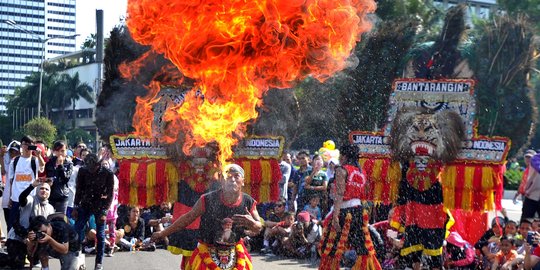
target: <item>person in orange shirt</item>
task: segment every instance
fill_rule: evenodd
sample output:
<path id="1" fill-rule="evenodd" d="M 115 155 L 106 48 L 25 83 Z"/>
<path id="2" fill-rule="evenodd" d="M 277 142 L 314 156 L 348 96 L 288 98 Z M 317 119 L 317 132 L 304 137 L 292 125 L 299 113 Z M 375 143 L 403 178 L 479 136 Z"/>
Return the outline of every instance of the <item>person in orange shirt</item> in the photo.
<path id="1" fill-rule="evenodd" d="M 506 236 L 502 236 L 500 240 L 500 251 L 496 254 L 494 264 L 493 262 L 491 270 L 498 270 L 496 269 L 507 270 L 511 270 L 512 268 L 517 262 L 518 252 L 515 250 L 514 239 Z"/>

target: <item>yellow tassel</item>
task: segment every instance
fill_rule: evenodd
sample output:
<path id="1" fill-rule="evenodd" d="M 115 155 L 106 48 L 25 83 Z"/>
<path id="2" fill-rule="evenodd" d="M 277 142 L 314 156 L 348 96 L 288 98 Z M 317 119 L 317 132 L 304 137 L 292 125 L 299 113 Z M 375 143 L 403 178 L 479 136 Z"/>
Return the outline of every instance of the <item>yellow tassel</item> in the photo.
<path id="1" fill-rule="evenodd" d="M 261 160 L 260 162 L 262 174 L 262 180 L 260 188 L 260 196 L 259 201 L 262 202 L 270 202 L 270 186 L 269 186 L 271 182 L 272 174 L 270 162 L 267 160 Z"/>
<path id="2" fill-rule="evenodd" d="M 147 173 L 146 180 L 147 178 L 146 185 L 147 199 L 146 204 L 147 206 L 151 206 L 156 204 L 155 200 L 155 196 L 156 176 L 156 162 L 152 162 L 147 165 Z"/>
<path id="3" fill-rule="evenodd" d="M 385 161 L 381 159 L 377 159 L 374 163 L 372 177 L 373 181 L 370 182 L 375 186 L 374 190 L 373 199 L 376 203 L 382 201 L 382 192 L 383 186 L 386 181 L 384 181 L 386 180 L 381 178 L 382 169 L 383 161 Z"/>
<path id="4" fill-rule="evenodd" d="M 251 165 L 250 161 L 243 161 L 242 164 L 245 174 L 245 186 L 243 187 L 243 191 L 248 194 L 251 194 L 251 179 L 252 181 L 251 172 Z"/>
<path id="5" fill-rule="evenodd" d="M 473 182 L 475 170 L 475 168 L 471 166 L 471 167 L 467 166 L 465 169 L 464 181 L 464 185 L 462 189 L 462 199 L 461 206 L 463 210 L 472 210 L 472 194 Z"/>
<path id="6" fill-rule="evenodd" d="M 488 166 L 484 166 L 483 168 L 482 166 L 482 191 L 486 191 L 485 192 L 489 191 L 493 191 L 494 185 L 495 181 L 496 183 L 496 179 L 497 178 L 493 177 L 493 172 L 492 168 Z"/>
<path id="7" fill-rule="evenodd" d="M 443 171 L 441 175 L 442 182 L 443 188 L 443 203 L 445 207 L 451 209 L 455 209 L 455 183 L 457 175 L 457 170 L 456 166 L 446 166 Z"/>
<path id="8" fill-rule="evenodd" d="M 137 172 L 139 165 L 137 162 L 132 162 L 130 165 L 130 193 L 129 191 L 130 196 L 129 200 L 129 204 L 133 206 L 138 204 L 137 186 L 136 182 L 136 178 Z"/>
<path id="9" fill-rule="evenodd" d="M 171 162 L 167 162 L 165 166 L 165 171 L 167 179 L 168 186 L 169 188 L 168 197 L 168 201 L 172 202 L 177 201 L 178 189 L 179 174 L 178 170 L 175 165 Z"/>
<path id="10" fill-rule="evenodd" d="M 391 198 L 393 202 L 397 200 L 399 189 L 399 184 L 401 180 L 401 168 L 399 162 L 395 161 L 391 163 L 388 174 L 389 176 L 389 180 L 391 184 Z"/>

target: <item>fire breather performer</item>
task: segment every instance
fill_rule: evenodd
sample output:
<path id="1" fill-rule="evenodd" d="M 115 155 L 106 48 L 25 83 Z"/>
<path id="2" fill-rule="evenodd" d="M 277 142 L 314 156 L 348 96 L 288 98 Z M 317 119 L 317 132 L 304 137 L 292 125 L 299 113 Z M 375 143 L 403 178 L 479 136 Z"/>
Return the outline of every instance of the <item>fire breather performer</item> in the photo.
<path id="1" fill-rule="evenodd" d="M 443 206 L 443 193 L 440 181 L 440 175 L 445 163 L 455 160 L 461 148 L 461 143 L 464 137 L 463 119 L 455 112 L 448 110 L 443 110 L 436 112 L 430 109 L 418 107 L 419 108 L 405 108 L 398 112 L 392 127 L 390 144 L 394 159 L 401 161 L 402 175 L 397 200 L 391 222 L 391 226 L 404 232 L 404 245 L 400 251 L 400 255 L 412 269 L 420 269 L 421 256 L 425 254 L 428 258 L 429 269 L 442 269 L 442 249 L 448 216 Z"/>
<path id="2" fill-rule="evenodd" d="M 236 164 L 228 164 L 224 170 L 224 177 L 221 189 L 203 195 L 189 212 L 177 219 L 173 224 L 162 231 L 152 234 L 152 240 L 157 240 L 183 229 L 194 221 L 197 217 L 201 217 L 199 232 L 200 236 L 198 247 L 193 253 L 187 266 L 186 270 L 221 269 L 225 270 L 232 269 L 252 269 L 251 258 L 242 240 L 247 231 L 259 233 L 262 228 L 259 215 L 256 209 L 256 201 L 241 190 L 244 185 L 244 171 L 242 167 Z M 227 241 L 223 241 L 223 235 L 227 234 Z"/>
<path id="3" fill-rule="evenodd" d="M 319 269 L 339 269 L 341 258 L 344 252 L 350 249 L 354 249 L 358 256 L 356 261 L 352 269 L 357 270 L 367 270 L 382 269 L 376 257 L 375 251 L 368 228 L 369 217 L 367 212 L 362 205 L 361 197 L 364 192 L 364 185 L 366 181 L 365 175 L 360 171 L 360 167 L 358 163 L 359 155 L 359 148 L 355 145 L 345 145 L 340 148 L 340 166 L 335 168 L 335 185 L 332 190 L 334 197 L 334 202 L 333 209 L 328 215 L 323 224 L 324 229 L 319 252 L 321 255 L 321 261 Z"/>

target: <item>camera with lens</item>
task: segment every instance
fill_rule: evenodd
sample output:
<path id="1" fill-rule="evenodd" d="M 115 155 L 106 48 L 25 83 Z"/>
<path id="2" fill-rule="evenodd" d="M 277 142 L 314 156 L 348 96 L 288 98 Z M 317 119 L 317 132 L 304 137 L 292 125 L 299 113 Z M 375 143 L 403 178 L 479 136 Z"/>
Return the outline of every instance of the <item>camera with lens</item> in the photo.
<path id="1" fill-rule="evenodd" d="M 35 232 L 36 236 L 36 240 L 40 240 L 44 238 L 45 237 L 45 233 L 40 231 L 37 231 Z"/>

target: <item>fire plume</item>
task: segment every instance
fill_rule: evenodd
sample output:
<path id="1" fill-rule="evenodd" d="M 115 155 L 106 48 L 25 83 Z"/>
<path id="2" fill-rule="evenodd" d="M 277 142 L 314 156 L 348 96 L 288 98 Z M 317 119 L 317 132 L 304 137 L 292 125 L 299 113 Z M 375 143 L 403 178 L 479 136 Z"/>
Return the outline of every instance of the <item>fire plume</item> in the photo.
<path id="1" fill-rule="evenodd" d="M 245 131 L 245 123 L 257 117 L 256 107 L 260 105 L 263 94 L 270 88 L 290 88 L 298 81 L 310 76 L 323 81 L 344 68 L 345 63 L 361 34 L 369 30 L 371 25 L 365 16 L 375 10 L 374 0 L 201 0 L 197 1 L 163 0 L 129 0 L 127 25 L 133 38 L 139 43 L 150 46 L 155 53 L 162 54 L 173 63 L 182 74 L 196 81 L 194 89 L 186 94 L 182 104 L 168 109 L 162 118 L 168 122 L 165 139 L 170 144 L 175 138 L 184 136 L 183 152 L 188 153 L 192 146 L 200 146 L 216 140 L 220 147 L 219 160 L 223 165 L 232 155 L 232 147 Z M 151 106 L 153 91 L 148 96 L 137 100 L 141 115 L 152 115 Z M 147 121 L 134 118 L 134 128 L 145 135 L 151 135 L 152 128 Z M 150 90 L 160 86 L 152 85 Z"/>

